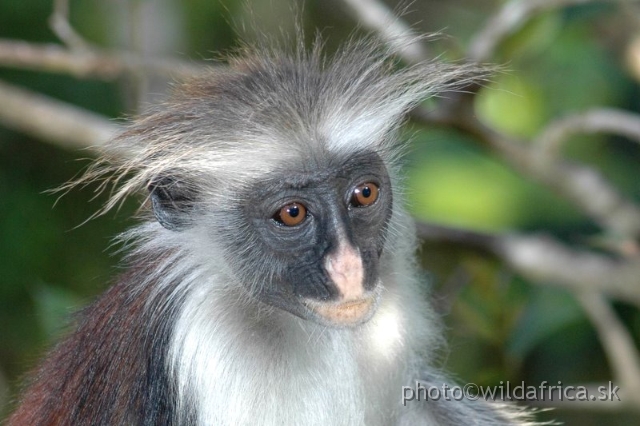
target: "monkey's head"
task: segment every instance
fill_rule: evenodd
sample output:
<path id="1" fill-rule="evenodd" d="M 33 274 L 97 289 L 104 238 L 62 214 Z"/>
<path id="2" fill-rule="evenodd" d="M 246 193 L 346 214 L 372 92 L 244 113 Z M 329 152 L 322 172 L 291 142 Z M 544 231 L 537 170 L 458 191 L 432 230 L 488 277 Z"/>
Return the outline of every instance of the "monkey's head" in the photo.
<path id="1" fill-rule="evenodd" d="M 398 71 L 387 53 L 374 43 L 360 42 L 349 45 L 329 61 L 317 49 L 307 54 L 300 50 L 292 57 L 268 51 L 233 60 L 229 69 L 218 70 L 178 88 L 173 98 L 133 124 L 118 140 L 136 153 L 121 168 L 133 174 L 116 197 L 144 184 L 149 191 L 153 213 L 165 238 L 180 250 L 228 274 L 230 286 L 240 282 L 250 296 L 269 306 L 326 325 L 339 327 L 359 325 L 373 316 L 382 290 L 381 265 L 394 249 L 390 239 L 396 218 L 403 210 L 394 201 L 399 147 L 394 135 L 406 112 L 419 101 L 464 76 L 467 70 L 430 63 Z"/>

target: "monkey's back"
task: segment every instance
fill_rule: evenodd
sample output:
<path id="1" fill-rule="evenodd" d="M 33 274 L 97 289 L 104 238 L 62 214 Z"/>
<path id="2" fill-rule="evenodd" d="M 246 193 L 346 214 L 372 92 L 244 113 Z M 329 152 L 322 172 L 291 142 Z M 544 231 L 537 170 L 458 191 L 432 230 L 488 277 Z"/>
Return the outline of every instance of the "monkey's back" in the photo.
<path id="1" fill-rule="evenodd" d="M 170 318 L 162 318 L 152 312 L 167 308 L 149 306 L 148 293 L 152 291 L 152 287 L 136 288 L 132 283 L 140 282 L 153 266 L 148 264 L 147 268 L 136 268 L 121 277 L 120 281 L 76 316 L 76 329 L 67 338 L 56 345 L 28 381 L 29 386 L 17 409 L 9 419 L 7 425 L 159 425 L 170 424 L 175 399 L 171 395 L 170 380 L 166 370 L 166 348 L 170 334 Z"/>

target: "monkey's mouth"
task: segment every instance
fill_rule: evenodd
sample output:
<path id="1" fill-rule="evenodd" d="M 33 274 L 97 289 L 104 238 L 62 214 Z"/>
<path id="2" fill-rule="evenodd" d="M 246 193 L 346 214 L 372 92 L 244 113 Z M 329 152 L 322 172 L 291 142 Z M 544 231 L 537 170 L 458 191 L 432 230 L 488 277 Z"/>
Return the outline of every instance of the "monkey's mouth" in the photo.
<path id="1" fill-rule="evenodd" d="M 355 326 L 363 323 L 367 321 L 372 317 L 377 305 L 377 295 L 373 293 L 361 298 L 339 302 L 321 302 L 313 300 L 305 299 L 304 303 L 307 308 L 311 310 L 315 317 L 321 322 L 331 326 L 342 327 L 347 326 Z"/>

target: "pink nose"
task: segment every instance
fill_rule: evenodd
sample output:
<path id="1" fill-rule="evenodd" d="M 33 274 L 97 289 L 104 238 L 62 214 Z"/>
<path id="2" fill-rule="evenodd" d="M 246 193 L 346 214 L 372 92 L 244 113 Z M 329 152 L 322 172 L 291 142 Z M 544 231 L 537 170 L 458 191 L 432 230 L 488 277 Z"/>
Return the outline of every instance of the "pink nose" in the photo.
<path id="1" fill-rule="evenodd" d="M 359 252 L 347 243 L 341 243 L 337 251 L 326 256 L 324 266 L 329 276 L 338 289 L 344 301 L 359 299 L 363 297 L 364 290 L 363 287 L 363 278 L 364 274 L 362 260 Z"/>

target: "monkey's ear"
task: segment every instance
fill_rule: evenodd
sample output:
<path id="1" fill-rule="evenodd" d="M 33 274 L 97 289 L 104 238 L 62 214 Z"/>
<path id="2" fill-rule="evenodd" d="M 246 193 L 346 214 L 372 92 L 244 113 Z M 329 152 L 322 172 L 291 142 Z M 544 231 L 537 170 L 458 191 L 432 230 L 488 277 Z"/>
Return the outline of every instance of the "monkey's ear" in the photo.
<path id="1" fill-rule="evenodd" d="M 150 193 L 150 197 L 154 214 L 159 223 L 167 229 L 178 231 L 187 227 L 189 223 L 190 211 L 194 205 L 195 195 L 191 189 L 184 183 L 172 177 L 158 177 L 150 182 L 147 187 Z"/>

